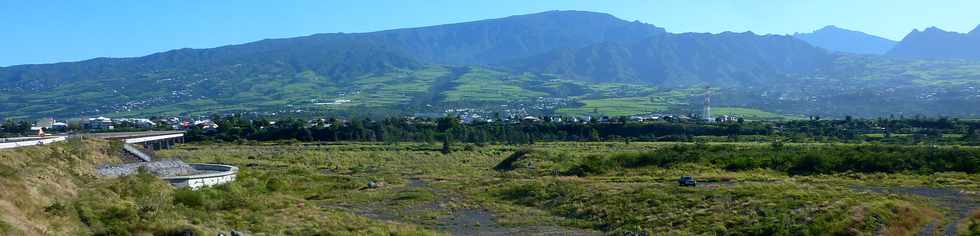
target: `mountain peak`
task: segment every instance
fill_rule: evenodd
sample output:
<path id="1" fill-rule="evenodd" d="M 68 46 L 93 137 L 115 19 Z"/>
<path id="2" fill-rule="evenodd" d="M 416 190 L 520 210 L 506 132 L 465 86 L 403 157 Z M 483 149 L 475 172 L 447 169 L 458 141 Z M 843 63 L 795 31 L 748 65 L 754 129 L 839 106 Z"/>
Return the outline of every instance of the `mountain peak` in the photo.
<path id="1" fill-rule="evenodd" d="M 575 16 L 593 16 L 612 17 L 616 17 L 608 13 L 598 12 L 587 11 L 575 10 L 553 10 L 537 13 L 533 13 L 528 15 L 554 15 Z"/>
<path id="2" fill-rule="evenodd" d="M 883 54 L 892 48 L 897 42 L 888 39 L 858 31 L 841 28 L 834 25 L 829 25 L 809 33 L 797 33 L 791 36 L 807 42 L 812 45 L 833 51 L 860 54 Z"/>
<path id="3" fill-rule="evenodd" d="M 967 34 L 978 36 L 980 36 L 980 25 L 976 25 L 978 26 L 976 27 L 971 31 Z"/>
<path id="4" fill-rule="evenodd" d="M 845 30 L 834 25 L 828 25 L 821 28 L 816 31 L 821 31 L 838 30 Z"/>
<path id="5" fill-rule="evenodd" d="M 563 19 L 583 19 L 594 20 L 617 21 L 625 21 L 610 14 L 606 13 L 586 11 L 570 10 L 552 10 L 543 12 L 512 16 L 503 18 L 503 19 L 526 18 L 540 18 Z"/>
<path id="6" fill-rule="evenodd" d="M 935 26 L 932 26 L 927 28 L 922 32 L 933 33 L 939 32 L 944 33 L 948 31 L 946 31 L 941 29 Z"/>
<path id="7" fill-rule="evenodd" d="M 976 29 L 967 34 L 943 30 L 936 27 L 929 27 L 922 31 L 915 30 L 910 33 L 893 49 L 886 55 L 902 58 L 929 59 L 960 59 L 975 60 L 980 59 L 980 47 L 975 36 L 980 34 L 980 30 Z"/>

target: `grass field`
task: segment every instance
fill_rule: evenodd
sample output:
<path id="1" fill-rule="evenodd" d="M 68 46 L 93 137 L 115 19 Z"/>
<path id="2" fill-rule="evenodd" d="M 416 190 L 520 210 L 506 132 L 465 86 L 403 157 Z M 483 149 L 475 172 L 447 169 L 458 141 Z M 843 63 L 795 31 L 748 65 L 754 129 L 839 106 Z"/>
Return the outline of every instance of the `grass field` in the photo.
<path id="1" fill-rule="evenodd" d="M 351 143 L 341 145 L 325 144 L 192 145 L 162 152 L 165 156 L 182 157 L 189 161 L 227 163 L 245 167 L 239 183 L 257 184 L 267 192 L 315 209 L 345 212 L 375 220 L 399 222 L 429 230 L 466 235 L 482 232 L 529 234 L 560 231 L 587 234 L 625 234 L 641 232 L 683 234 L 768 234 L 785 235 L 800 232 L 837 232 L 855 234 L 883 232 L 887 235 L 906 235 L 918 232 L 930 225 L 956 224 L 959 215 L 941 199 L 913 194 L 885 194 L 910 189 L 942 189 L 951 187 L 975 193 L 965 197 L 975 202 L 980 187 L 977 176 L 959 173 L 913 174 L 850 174 L 794 176 L 768 169 L 731 171 L 703 165 L 687 164 L 669 167 L 614 168 L 607 172 L 582 176 L 562 174 L 595 156 L 662 149 L 676 145 L 669 143 L 559 143 L 542 143 L 527 147 L 501 146 L 464 146 L 447 155 L 439 154 L 439 145 L 413 144 L 382 145 Z M 271 232 L 270 225 L 252 224 L 236 215 L 210 213 L 215 225 L 239 225 L 252 232 Z M 677 187 L 673 181 L 680 175 L 691 175 L 702 181 L 703 187 L 691 188 Z M 282 181 L 284 187 L 270 192 L 269 183 Z M 266 216 L 266 222 L 289 215 L 280 213 Z M 368 181 L 384 183 L 384 187 L 368 189 Z M 499 168 L 506 158 L 512 160 L 507 168 Z M 971 220 L 958 226 L 969 231 Z M 766 147 L 754 142 L 739 145 Z M 257 187 L 242 185 L 246 190 Z M 277 211 L 290 212 L 292 207 Z"/>
<path id="2" fill-rule="evenodd" d="M 528 90 L 522 87 L 521 84 L 531 79 L 530 77 L 510 75 L 502 72 L 494 71 L 481 68 L 472 68 L 470 71 L 454 81 L 455 87 L 451 90 L 443 92 L 446 102 L 462 102 L 466 101 L 477 102 L 494 102 L 501 103 L 521 101 L 526 101 L 535 98 L 550 95 L 546 93 Z"/>
<path id="3" fill-rule="evenodd" d="M 198 191 L 173 188 L 148 174 L 117 178 L 100 178 L 92 174 L 96 164 L 112 160 L 110 146 L 102 142 L 74 143 L 0 151 L 0 184 L 6 190 L 0 194 L 0 232 L 13 235 L 43 232 L 78 235 L 178 234 L 190 230 L 206 236 L 234 229 L 255 235 L 440 235 L 511 234 L 648 235 L 797 235 L 801 234 L 886 235 L 911 235 L 923 232 L 943 233 L 954 227 L 962 235 L 980 232 L 980 176 L 971 173 L 929 171 L 870 156 L 851 156 L 854 151 L 870 151 L 897 161 L 928 160 L 906 152 L 975 154 L 975 148 L 915 146 L 896 147 L 855 144 L 787 144 L 778 148 L 766 143 L 543 142 L 528 146 L 459 144 L 443 155 L 439 144 L 413 143 L 262 143 L 186 144 L 157 152 L 157 156 L 181 158 L 188 162 L 225 163 L 242 168 L 235 183 Z M 698 187 L 679 187 L 675 181 L 686 174 L 699 180 Z M 896 166 L 895 172 L 868 172 L 874 163 Z M 811 165 L 809 155 L 830 152 L 834 157 Z M 971 164 L 948 160 L 941 168 L 969 168 Z M 768 158 L 770 148 L 782 150 Z M 858 168 L 840 173 L 834 168 Z M 801 163 L 817 169 L 798 169 Z"/>
<path id="4" fill-rule="evenodd" d="M 650 113 L 663 112 L 667 111 L 669 104 L 653 98 L 647 97 L 630 97 L 628 98 L 613 98 L 589 100 L 583 100 L 584 106 L 576 108 L 561 108 L 557 111 L 562 114 L 574 116 L 624 116 Z"/>
<path id="5" fill-rule="evenodd" d="M 802 119 L 805 117 L 791 116 L 783 115 L 779 114 L 751 108 L 731 107 L 717 107 L 712 109 L 712 116 L 729 115 L 734 115 L 749 120 L 791 120 Z"/>

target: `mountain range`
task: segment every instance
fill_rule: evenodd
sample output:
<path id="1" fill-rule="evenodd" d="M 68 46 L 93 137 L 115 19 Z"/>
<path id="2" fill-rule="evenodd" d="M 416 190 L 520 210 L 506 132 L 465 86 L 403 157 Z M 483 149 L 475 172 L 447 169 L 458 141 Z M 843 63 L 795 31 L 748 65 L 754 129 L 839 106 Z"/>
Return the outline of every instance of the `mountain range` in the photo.
<path id="1" fill-rule="evenodd" d="M 437 112 L 452 109 L 574 115 L 625 115 L 656 112 L 675 113 L 695 111 L 704 86 L 717 88 L 719 111 L 743 111 L 788 116 L 823 115 L 947 114 L 961 116 L 975 116 L 980 108 L 948 112 L 936 103 L 973 105 L 980 100 L 980 91 L 966 89 L 980 81 L 978 62 L 936 60 L 926 63 L 881 56 L 864 56 L 852 54 L 881 54 L 881 39 L 857 32 L 828 27 L 809 34 L 787 36 L 746 33 L 672 33 L 651 24 L 621 20 L 609 14 L 578 11 L 553 11 L 454 24 L 363 33 L 334 33 L 270 40 L 206 49 L 178 49 L 135 58 L 100 58 L 78 62 L 0 67 L 0 117 L 82 116 L 99 115 L 167 115 L 235 112 L 398 113 Z M 912 45 L 929 44 L 934 37 L 910 36 L 886 54 L 901 58 L 920 58 L 901 52 Z M 882 99 L 846 99 L 851 97 L 887 91 Z M 848 49 L 848 38 L 865 43 Z M 880 106 L 900 100 L 905 106 Z M 975 37 L 977 29 L 962 38 Z"/>
<path id="2" fill-rule="evenodd" d="M 830 25 L 810 33 L 797 33 L 792 36 L 818 47 L 838 52 L 852 53 L 857 54 L 880 55 L 885 54 L 895 46 L 898 42 L 881 37 L 869 34 L 863 32 L 845 29 Z"/>
<path id="3" fill-rule="evenodd" d="M 886 55 L 899 58 L 924 59 L 953 59 L 980 60 L 980 24 L 977 27 L 967 34 L 945 31 L 935 27 L 931 27 L 922 31 L 916 30 L 910 33 L 898 44 L 891 50 Z"/>
<path id="4" fill-rule="evenodd" d="M 599 82 L 641 83 L 668 86 L 707 84 L 725 85 L 766 83 L 776 79 L 783 78 L 786 74 L 811 72 L 830 64 L 832 57 L 825 51 L 791 37 L 771 35 L 762 36 L 751 33 L 736 33 L 726 32 L 719 34 L 693 33 L 667 34 L 627 43 L 615 42 L 606 42 L 579 48 L 566 48 L 512 62 L 506 65 L 517 70 L 560 75 L 565 78 Z"/>

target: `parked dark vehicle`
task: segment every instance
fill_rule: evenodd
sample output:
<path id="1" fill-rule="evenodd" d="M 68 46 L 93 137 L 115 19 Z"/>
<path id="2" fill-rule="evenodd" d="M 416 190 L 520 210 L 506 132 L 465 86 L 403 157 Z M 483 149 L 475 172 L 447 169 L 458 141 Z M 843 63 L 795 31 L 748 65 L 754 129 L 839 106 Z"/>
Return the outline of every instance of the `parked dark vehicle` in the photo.
<path id="1" fill-rule="evenodd" d="M 691 176 L 682 176 L 678 181 L 679 185 L 682 186 L 696 186 L 696 180 Z"/>

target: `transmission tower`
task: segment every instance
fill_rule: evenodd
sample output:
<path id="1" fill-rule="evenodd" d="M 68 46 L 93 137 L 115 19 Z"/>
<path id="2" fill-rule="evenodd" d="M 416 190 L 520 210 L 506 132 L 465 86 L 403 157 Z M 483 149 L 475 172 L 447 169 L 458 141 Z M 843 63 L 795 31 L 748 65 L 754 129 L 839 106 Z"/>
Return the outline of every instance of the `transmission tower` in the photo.
<path id="1" fill-rule="evenodd" d="M 705 86 L 704 100 L 703 109 L 703 118 L 708 121 L 712 121 L 711 112 L 710 102 L 711 92 L 711 87 L 709 86 Z"/>

